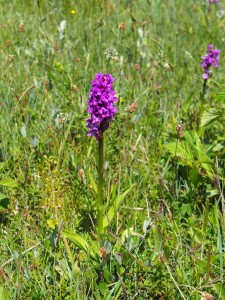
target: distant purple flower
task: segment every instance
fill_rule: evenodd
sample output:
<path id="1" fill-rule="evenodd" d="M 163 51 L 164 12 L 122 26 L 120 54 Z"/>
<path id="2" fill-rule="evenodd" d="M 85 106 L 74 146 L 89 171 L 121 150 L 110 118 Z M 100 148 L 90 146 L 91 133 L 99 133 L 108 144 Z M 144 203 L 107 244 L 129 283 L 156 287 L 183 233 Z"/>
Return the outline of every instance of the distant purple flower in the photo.
<path id="1" fill-rule="evenodd" d="M 109 74 L 104 74 L 100 73 L 96 74 L 94 79 L 91 83 L 92 87 L 90 93 L 88 103 L 88 112 L 90 113 L 90 117 L 87 121 L 87 126 L 89 129 L 88 136 L 93 136 L 97 138 L 97 139 L 101 139 L 104 131 L 108 128 L 109 122 L 113 119 L 115 114 L 117 110 L 114 104 L 118 99 L 115 96 L 115 92 L 113 88 L 113 83 L 115 79 Z"/>
<path id="2" fill-rule="evenodd" d="M 209 3 L 218 3 L 220 1 L 218 0 L 208 0 Z"/>
<path id="3" fill-rule="evenodd" d="M 204 69 L 204 74 L 202 75 L 203 79 L 207 80 L 212 72 L 212 71 L 208 69 L 210 68 L 213 64 L 214 68 L 218 68 L 219 54 L 222 51 L 218 49 L 214 49 L 213 51 L 213 46 L 214 45 L 210 44 L 208 46 L 208 53 L 205 55 L 200 58 L 202 58 L 202 62 L 201 65 Z"/>

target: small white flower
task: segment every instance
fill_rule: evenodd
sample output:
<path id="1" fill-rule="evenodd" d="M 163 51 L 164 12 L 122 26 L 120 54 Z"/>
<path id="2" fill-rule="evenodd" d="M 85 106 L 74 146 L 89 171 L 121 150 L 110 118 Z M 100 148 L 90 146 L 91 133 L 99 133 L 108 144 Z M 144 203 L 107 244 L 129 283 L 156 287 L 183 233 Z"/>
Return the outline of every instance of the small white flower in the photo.
<path id="1" fill-rule="evenodd" d="M 216 15 L 217 15 L 218 18 L 222 18 L 225 17 L 225 10 L 221 10 L 217 11 Z"/>
<path id="2" fill-rule="evenodd" d="M 59 113 L 58 115 L 57 113 L 57 118 L 60 123 L 63 124 L 67 122 L 69 118 L 69 114 L 67 113 Z"/>
<path id="3" fill-rule="evenodd" d="M 107 59 L 114 59 L 117 55 L 118 57 L 118 53 L 115 49 L 111 48 L 109 48 L 104 51 L 104 55 L 105 55 Z"/>

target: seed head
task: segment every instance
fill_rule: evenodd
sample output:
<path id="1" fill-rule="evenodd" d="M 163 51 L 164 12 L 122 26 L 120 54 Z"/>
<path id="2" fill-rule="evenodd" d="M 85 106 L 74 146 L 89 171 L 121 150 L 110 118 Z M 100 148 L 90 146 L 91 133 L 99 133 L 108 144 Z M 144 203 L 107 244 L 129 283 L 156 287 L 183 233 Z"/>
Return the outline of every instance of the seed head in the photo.
<path id="1" fill-rule="evenodd" d="M 55 40 L 54 43 L 54 48 L 57 53 L 59 50 L 59 46 Z"/>
<path id="2" fill-rule="evenodd" d="M 106 249 L 103 247 L 102 246 L 99 250 L 101 256 L 104 261 L 107 255 L 108 254 Z"/>
<path id="3" fill-rule="evenodd" d="M 135 64 L 133 68 L 136 72 L 137 71 L 140 69 L 140 65 L 139 64 Z"/>
<path id="4" fill-rule="evenodd" d="M 84 179 L 85 173 L 83 169 L 79 169 L 78 174 L 81 179 Z"/>
<path id="5" fill-rule="evenodd" d="M 10 41 L 9 39 L 6 43 L 6 46 L 9 47 L 12 45 L 11 39 Z"/>
<path id="6" fill-rule="evenodd" d="M 136 111 L 138 107 L 138 104 L 135 100 L 133 103 L 126 108 L 126 110 L 128 113 L 132 113 Z"/>
<path id="7" fill-rule="evenodd" d="M 203 291 L 202 296 L 200 300 L 215 300 L 215 298 L 210 294 L 206 292 L 204 292 Z"/>
<path id="8" fill-rule="evenodd" d="M 143 20 L 142 23 L 142 28 L 144 29 L 146 26 L 146 22 L 147 24 L 146 20 Z"/>
<path id="9" fill-rule="evenodd" d="M 153 62 L 153 67 L 157 68 L 158 64 L 158 63 L 155 59 Z"/>
<path id="10" fill-rule="evenodd" d="M 20 32 L 24 32 L 25 28 L 24 23 L 20 23 L 19 27 L 20 31 Z"/>
<path id="11" fill-rule="evenodd" d="M 165 63 L 164 66 L 164 71 L 167 72 L 171 69 L 169 68 L 171 68 L 169 63 Z"/>
<path id="12" fill-rule="evenodd" d="M 74 84 L 72 87 L 74 93 L 77 93 L 78 92 L 78 88 L 77 85 Z"/>
<path id="13" fill-rule="evenodd" d="M 220 187 L 219 184 L 219 180 L 218 176 L 214 175 L 213 177 L 213 181 L 215 186 L 217 189 L 218 191 Z"/>
<path id="14" fill-rule="evenodd" d="M 9 55 L 8 58 L 9 62 L 13 62 L 14 60 L 14 55 Z"/>
<path id="15" fill-rule="evenodd" d="M 159 83 L 155 83 L 157 84 L 154 84 L 154 91 L 158 93 L 161 88 L 161 85 Z"/>
<path id="16" fill-rule="evenodd" d="M 166 260 L 164 256 L 160 255 L 162 256 L 159 257 L 161 262 L 164 264 L 166 264 Z"/>
<path id="17" fill-rule="evenodd" d="M 123 22 L 119 24 L 119 29 L 121 30 L 125 30 L 125 24 Z"/>
<path id="18" fill-rule="evenodd" d="M 136 145 L 132 145 L 131 148 L 132 152 L 136 152 L 137 150 L 137 146 Z"/>

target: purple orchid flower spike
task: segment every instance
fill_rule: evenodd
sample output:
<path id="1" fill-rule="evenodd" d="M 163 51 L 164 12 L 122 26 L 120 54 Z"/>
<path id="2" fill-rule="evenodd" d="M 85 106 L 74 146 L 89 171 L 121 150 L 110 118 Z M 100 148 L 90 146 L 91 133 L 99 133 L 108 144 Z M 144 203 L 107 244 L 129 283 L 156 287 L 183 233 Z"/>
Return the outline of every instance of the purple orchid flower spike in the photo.
<path id="1" fill-rule="evenodd" d="M 204 74 L 202 76 L 204 80 L 206 80 L 211 76 L 212 72 L 213 71 L 209 69 L 213 64 L 214 68 L 218 68 L 219 54 L 222 51 L 218 49 L 214 49 L 213 51 L 213 45 L 211 44 L 209 44 L 207 54 L 201 57 L 202 59 L 202 61 L 201 66 L 202 66 L 204 70 Z"/>
<path id="2" fill-rule="evenodd" d="M 104 74 L 100 73 L 96 74 L 94 79 L 91 83 L 92 87 L 90 93 L 88 103 L 88 112 L 90 113 L 90 117 L 87 121 L 87 126 L 89 129 L 88 136 L 93 136 L 100 140 L 103 136 L 103 132 L 109 127 L 109 122 L 112 121 L 117 110 L 114 104 L 118 99 L 115 96 L 116 92 L 114 91 L 113 86 L 114 78 L 109 74 Z"/>

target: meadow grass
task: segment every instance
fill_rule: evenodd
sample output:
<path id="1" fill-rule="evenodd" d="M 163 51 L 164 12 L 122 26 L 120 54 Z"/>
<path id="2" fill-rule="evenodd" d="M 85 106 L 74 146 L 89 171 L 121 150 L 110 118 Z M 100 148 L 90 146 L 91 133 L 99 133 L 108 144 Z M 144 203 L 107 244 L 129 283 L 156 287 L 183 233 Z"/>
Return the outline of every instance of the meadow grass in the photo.
<path id="1" fill-rule="evenodd" d="M 109 0 L 49 1 L 14 0 L 9 2 L 0 0 L 1 37 L 0 60 L 1 64 L 0 99 L 1 114 L 0 123 L 0 232 L 1 236 L 0 253 L 0 299 L 162 299 L 199 299 L 203 300 L 225 299 L 224 276 L 224 194 L 223 189 L 224 175 L 224 106 L 225 94 L 224 79 L 225 5 L 222 0 L 217 4 L 208 5 L 207 1 L 163 0 L 135 0 L 113 1 Z M 87 102 L 93 78 L 98 72 L 111 73 L 115 79 L 114 87 L 119 99 L 117 105 L 118 113 L 105 134 L 104 192 L 104 234 L 100 239 L 97 234 L 97 141 L 87 136 Z M 213 75 L 207 82 L 203 100 L 201 95 L 203 86 L 201 59 L 210 43 L 221 50 L 218 70 L 213 68 Z"/>

